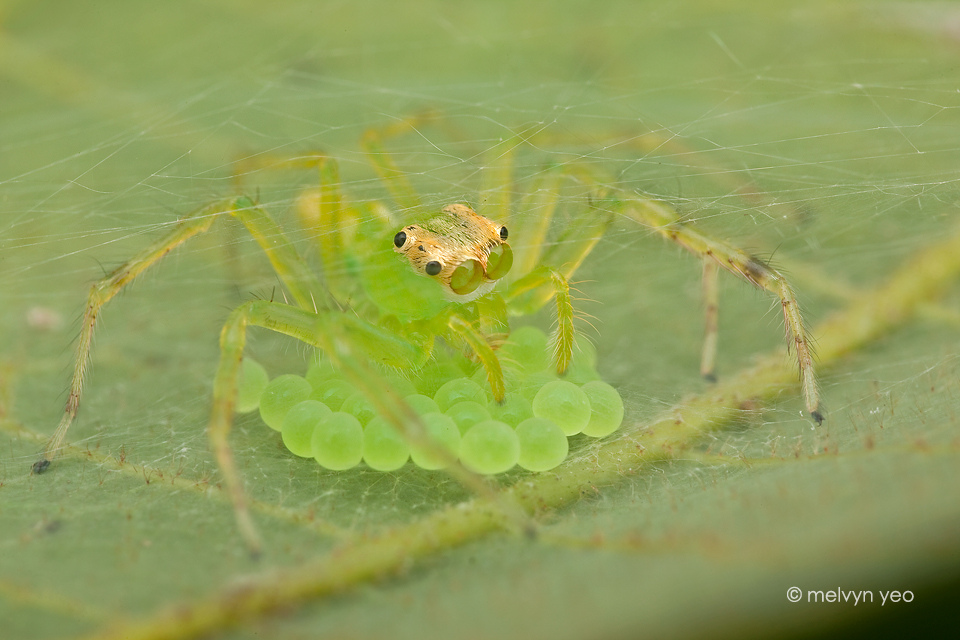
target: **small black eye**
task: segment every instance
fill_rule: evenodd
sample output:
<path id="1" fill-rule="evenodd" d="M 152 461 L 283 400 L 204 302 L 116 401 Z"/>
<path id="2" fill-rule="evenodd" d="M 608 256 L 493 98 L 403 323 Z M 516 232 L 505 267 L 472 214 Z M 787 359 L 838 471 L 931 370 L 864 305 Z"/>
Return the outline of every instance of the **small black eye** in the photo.
<path id="1" fill-rule="evenodd" d="M 437 261 L 429 261 L 425 266 L 425 271 L 428 275 L 433 276 L 439 274 L 442 269 L 441 263 Z"/>
<path id="2" fill-rule="evenodd" d="M 405 244 L 407 236 L 402 230 L 395 235 L 394 239 L 394 243 L 397 248 L 401 248 Z"/>
<path id="3" fill-rule="evenodd" d="M 508 231 L 506 226 L 502 226 L 499 231 L 499 235 L 502 241 L 503 240 L 507 240 L 508 236 Z"/>

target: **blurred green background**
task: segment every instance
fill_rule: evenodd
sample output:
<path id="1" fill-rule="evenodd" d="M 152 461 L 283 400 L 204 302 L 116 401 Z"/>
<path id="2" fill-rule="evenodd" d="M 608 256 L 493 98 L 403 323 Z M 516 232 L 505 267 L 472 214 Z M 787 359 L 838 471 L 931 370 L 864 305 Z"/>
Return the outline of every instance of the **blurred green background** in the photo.
<path id="1" fill-rule="evenodd" d="M 244 552 L 204 434 L 220 326 L 231 308 L 254 295 L 269 297 L 279 285 L 250 241 L 229 225 L 194 241 L 114 301 L 102 316 L 82 416 L 67 438 L 76 448 L 42 477 L 28 471 L 62 409 L 85 292 L 91 283 L 201 204 L 233 192 L 231 163 L 249 154 L 326 152 L 339 158 L 346 191 L 358 202 L 386 197 L 358 144 L 363 132 L 430 108 L 443 118 L 388 144 L 429 205 L 486 199 L 483 167 L 518 128 L 544 131 L 543 141 L 518 157 L 515 196 L 542 166 L 573 155 L 611 175 L 621 188 L 670 200 L 686 218 L 781 265 L 793 280 L 810 327 L 880 284 L 908 258 L 956 229 L 960 148 L 960 7 L 941 2 L 483 2 L 0 2 L 0 618 L 5 638 L 76 637 L 255 583 L 261 572 L 299 566 L 345 541 L 443 509 L 468 495 L 445 475 L 408 468 L 396 473 L 326 472 L 292 457 L 253 416 L 239 419 L 232 440 L 266 540 L 265 558 L 254 564 Z M 958 286 L 900 327 L 820 372 L 828 420 L 817 430 L 802 415 L 798 388 L 784 388 L 771 402 L 743 407 L 737 420 L 671 461 L 650 466 L 545 517 L 538 541 L 500 533 L 411 562 L 403 571 L 210 633 L 214 637 L 463 637 L 799 636 L 928 626 L 954 601 L 960 564 Z M 618 221 L 578 277 L 602 371 L 626 398 L 628 425 L 639 425 L 706 387 L 697 374 L 702 327 L 698 261 L 628 221 Z M 784 343 L 780 313 L 769 296 L 722 275 L 719 374 L 732 374 Z M 290 229 L 294 198 L 316 178 L 296 171 L 252 176 L 245 186 Z M 303 371 L 304 348 L 261 331 L 249 348 L 274 374 Z M 874 604 L 790 604 L 785 594 L 792 585 L 806 590 L 873 590 Z M 880 605 L 879 590 L 912 590 L 914 602 Z M 548 328 L 547 314 L 529 320 Z"/>

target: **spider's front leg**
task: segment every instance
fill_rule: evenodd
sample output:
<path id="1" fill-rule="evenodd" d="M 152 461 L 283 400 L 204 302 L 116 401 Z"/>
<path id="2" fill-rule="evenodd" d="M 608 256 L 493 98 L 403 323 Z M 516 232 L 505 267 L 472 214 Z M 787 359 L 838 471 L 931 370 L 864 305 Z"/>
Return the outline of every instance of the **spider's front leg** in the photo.
<path id="1" fill-rule="evenodd" d="M 518 262 L 530 269 L 511 284 L 506 293 L 507 304 L 513 314 L 522 315 L 532 314 L 553 299 L 556 307 L 556 327 L 553 337 L 553 358 L 557 373 L 563 375 L 573 360 L 573 350 L 576 345 L 575 312 L 572 295 L 571 278 L 605 233 L 613 218 L 613 212 L 602 206 L 604 191 L 597 187 L 593 188 L 593 201 L 584 214 L 578 216 L 569 221 L 560 237 L 554 242 L 546 243 L 546 228 L 555 208 L 559 174 L 548 175 L 546 190 L 546 203 L 537 216 L 528 216 L 522 230 L 532 232 L 532 240 L 519 251 Z M 587 173 L 577 172 L 583 182 L 593 183 L 593 176 Z M 572 171 L 578 167 L 567 167 Z"/>
<path id="2" fill-rule="evenodd" d="M 179 221 L 172 231 L 147 247 L 91 287 L 82 321 L 71 383 L 63 415 L 54 434 L 47 444 L 41 457 L 32 467 L 34 473 L 43 473 L 59 452 L 68 430 L 73 423 L 78 412 L 91 351 L 95 326 L 103 307 L 142 273 L 157 263 L 172 251 L 192 238 L 207 231 L 218 217 L 228 215 L 238 218 L 266 253 L 278 276 L 294 298 L 303 306 L 315 304 L 314 291 L 318 291 L 311 275 L 269 215 L 247 198 L 242 197 L 213 203 L 198 210 Z"/>
<path id="3" fill-rule="evenodd" d="M 777 296 L 783 311 L 789 349 L 792 345 L 798 361 L 802 389 L 806 410 L 818 425 L 823 421 L 811 347 L 793 288 L 781 273 L 760 259 L 728 243 L 712 238 L 695 227 L 682 221 L 676 211 L 661 201 L 632 199 L 624 202 L 623 212 L 641 225 L 652 228 L 669 240 L 678 244 L 704 261 L 704 292 L 706 301 L 707 327 L 701 370 L 707 377 L 712 376 L 716 340 L 717 290 L 716 275 L 718 266 Z"/>
<path id="4" fill-rule="evenodd" d="M 67 433 L 78 413 L 92 345 L 95 326 L 103 306 L 139 275 L 189 239 L 208 230 L 217 216 L 229 210 L 229 203 L 214 203 L 181 220 L 168 235 L 147 247 L 111 273 L 91 286 L 82 320 L 72 378 L 63 414 L 55 432 L 48 442 L 40 459 L 31 466 L 34 473 L 44 473 L 58 453 Z"/>

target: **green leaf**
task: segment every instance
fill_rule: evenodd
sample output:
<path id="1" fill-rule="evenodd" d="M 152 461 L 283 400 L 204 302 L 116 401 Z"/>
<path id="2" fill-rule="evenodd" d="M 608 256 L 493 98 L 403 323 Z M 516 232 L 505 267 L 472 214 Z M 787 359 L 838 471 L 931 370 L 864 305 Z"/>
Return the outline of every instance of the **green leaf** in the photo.
<path id="1" fill-rule="evenodd" d="M 0 620 L 9 638 L 481 637 L 486 638 L 817 634 L 825 631 L 923 629 L 945 615 L 960 567 L 957 543 L 960 421 L 958 176 L 955 10 L 947 3 L 433 3 L 163 3 L 144 13 L 136 3 L 7 3 L 0 20 Z M 543 475 L 514 470 L 493 480 L 500 500 L 476 496 L 445 474 L 406 466 L 397 472 L 330 471 L 291 455 L 255 414 L 237 418 L 230 440 L 265 547 L 259 561 L 247 555 L 205 433 L 221 326 L 232 308 L 254 297 L 282 300 L 282 288 L 253 240 L 229 220 L 169 256 L 103 309 L 79 419 L 60 458 L 41 476 L 29 471 L 62 413 L 80 314 L 90 285 L 204 203 L 244 192 L 272 213 L 313 266 L 318 264 L 315 239 L 297 227 L 296 198 L 318 181 L 315 171 L 266 170 L 230 175 L 236 159 L 324 153 L 339 160 L 344 198 L 398 225 L 423 213 L 396 206 L 361 149 L 369 128 L 382 127 L 384 152 L 431 209 L 453 202 L 512 206 L 510 243 L 524 256 L 521 229 L 536 229 L 537 214 L 557 203 L 546 242 L 575 242 L 568 229 L 590 228 L 575 212 L 617 208 L 595 194 L 612 191 L 668 201 L 687 220 L 773 263 L 790 278 L 815 343 L 826 421 L 818 428 L 804 415 L 794 360 L 786 352 L 777 300 L 727 273 L 721 274 L 718 384 L 697 377 L 703 325 L 697 260 L 649 229 L 618 217 L 571 280 L 577 330 L 597 346 L 599 372 L 625 397 L 625 426 L 607 440 L 574 439 L 567 463 Z M 251 330 L 248 350 L 273 376 L 306 370 L 306 349 L 283 336 Z M 516 183 L 504 185 L 496 149 L 522 131 L 524 144 L 509 146 Z M 807 602 L 831 591 L 871 592 L 874 602 Z M 555 312 L 549 306 L 516 321 L 549 330 Z M 514 502 L 533 513 L 531 523 L 501 512 Z M 914 602 L 880 602 L 892 589 L 911 593 Z M 528 190 L 557 183 L 558 199 Z M 365 310 L 360 298 L 344 304 L 344 313 Z M 800 588 L 802 602 L 787 601 L 790 587 Z"/>

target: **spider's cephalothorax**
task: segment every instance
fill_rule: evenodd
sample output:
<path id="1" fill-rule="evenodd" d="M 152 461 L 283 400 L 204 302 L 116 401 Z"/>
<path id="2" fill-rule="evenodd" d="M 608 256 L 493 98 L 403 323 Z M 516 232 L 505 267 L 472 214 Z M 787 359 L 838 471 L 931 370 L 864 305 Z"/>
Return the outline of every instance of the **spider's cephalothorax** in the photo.
<path id="1" fill-rule="evenodd" d="M 408 225 L 394 236 L 395 251 L 406 256 L 416 272 L 438 280 L 451 298 L 461 302 L 472 300 L 489 292 L 497 281 L 508 273 L 513 263 L 513 253 L 507 241 L 508 235 L 507 228 L 481 216 L 464 204 L 451 204 L 444 207 L 440 215 L 421 224 Z"/>

